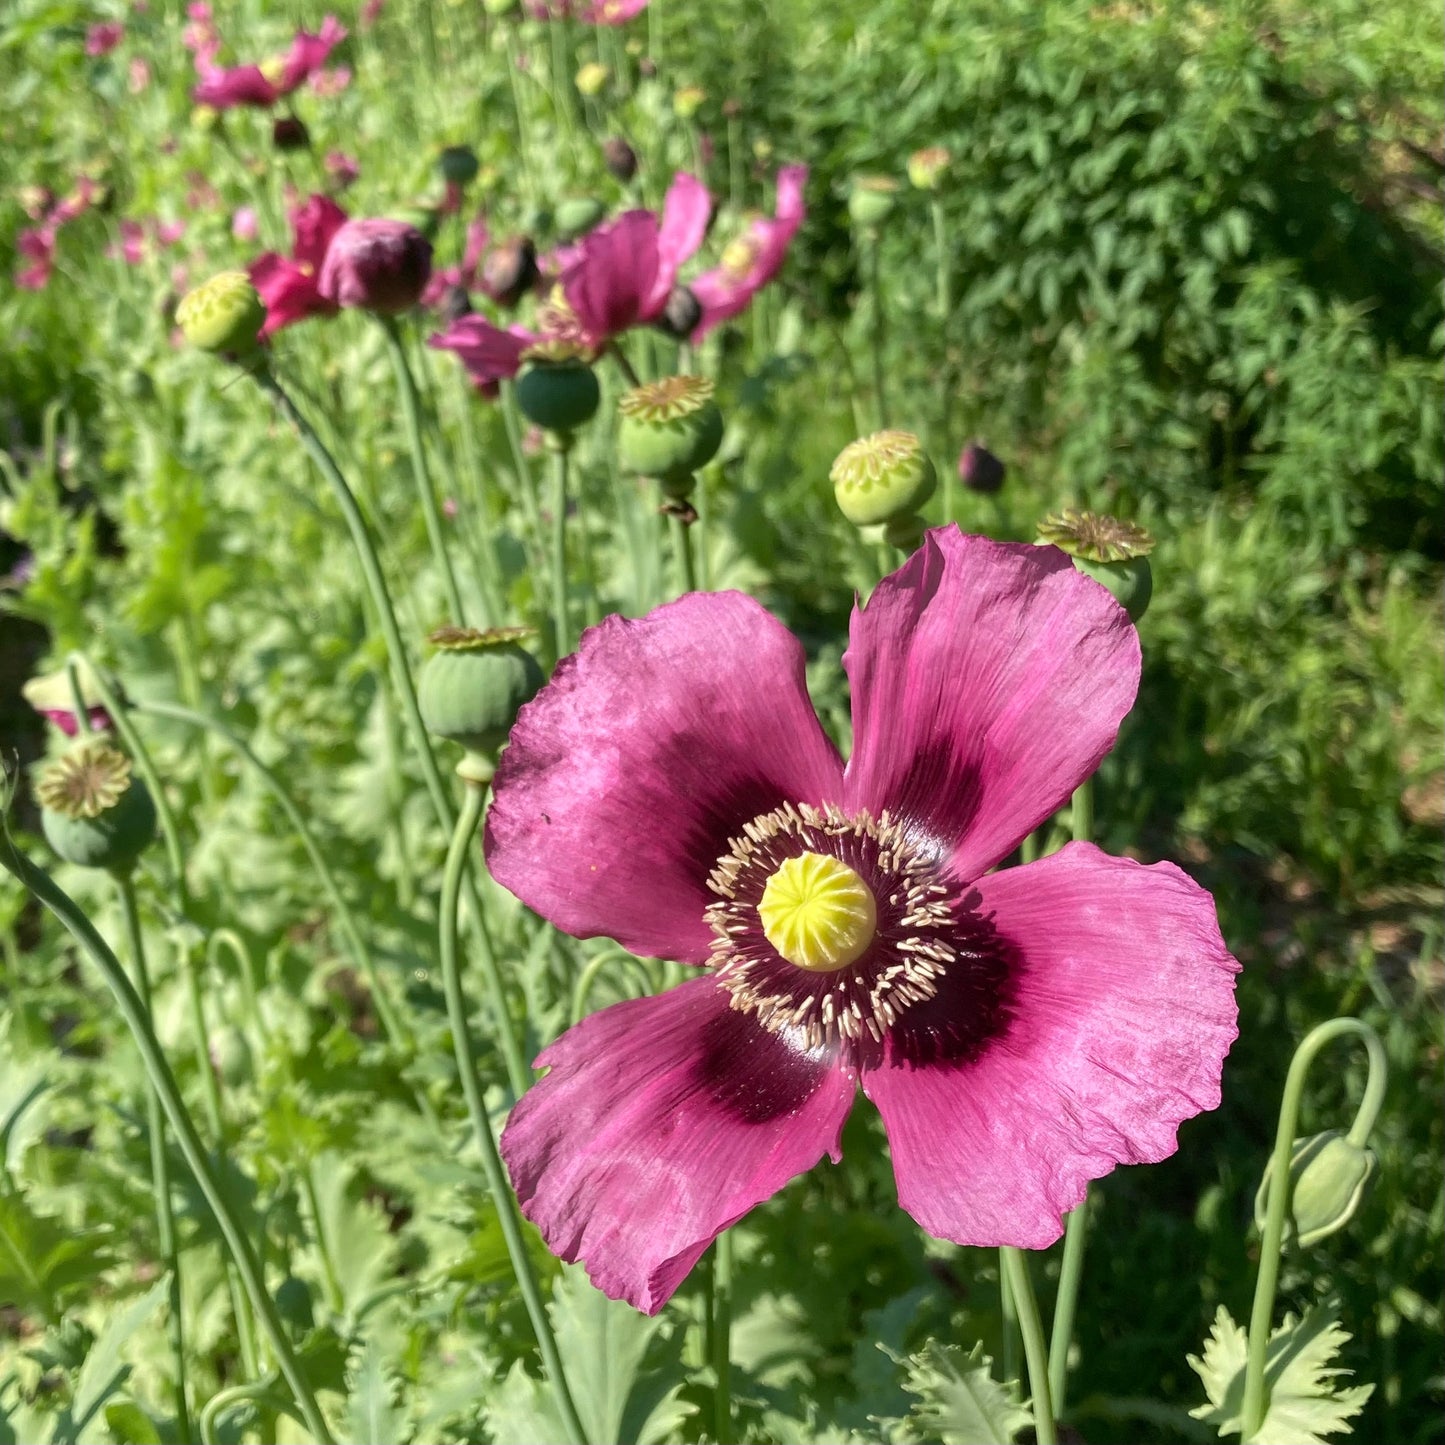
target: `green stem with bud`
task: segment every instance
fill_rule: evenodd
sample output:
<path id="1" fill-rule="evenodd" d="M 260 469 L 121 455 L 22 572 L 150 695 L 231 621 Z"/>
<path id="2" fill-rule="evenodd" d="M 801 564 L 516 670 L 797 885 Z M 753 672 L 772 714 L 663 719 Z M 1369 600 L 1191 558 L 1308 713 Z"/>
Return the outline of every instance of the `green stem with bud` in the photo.
<path id="1" fill-rule="evenodd" d="M 1290 1163 L 1306 1077 L 1315 1056 L 1326 1046 L 1340 1037 L 1355 1037 L 1364 1045 L 1368 1058 L 1367 1085 L 1347 1138 L 1351 1144 L 1363 1149 L 1383 1103 L 1388 1071 L 1386 1051 L 1374 1029 L 1356 1018 L 1336 1018 L 1315 1027 L 1297 1047 L 1287 1074 L 1270 1165 L 1270 1180 L 1257 1277 L 1248 1333 L 1248 1348 L 1242 1409 L 1242 1445 L 1252 1445 L 1268 1411 L 1266 1372 L 1269 1337 L 1291 1187 Z"/>
<path id="2" fill-rule="evenodd" d="M 485 806 L 486 784 L 469 781 L 446 859 L 440 906 L 439 949 L 450 1029 L 458 1071 L 482 1164 L 518 1287 L 531 1322 L 550 1387 L 570 1445 L 585 1445 L 586 1435 L 573 1402 L 554 1335 L 527 1250 L 515 1204 L 486 1109 L 469 1031 L 468 1012 L 462 988 L 457 946 L 457 920 L 460 888 L 468 856 Z"/>
<path id="3" fill-rule="evenodd" d="M 1004 1246 L 999 1249 L 1002 1267 L 1006 1271 L 1017 1314 L 1029 1376 L 1037 1445 L 1058 1445 L 1049 1385 L 1049 1358 L 1039 1311 L 1024 1252 L 1014 1247 Z"/>
<path id="4" fill-rule="evenodd" d="M 192 1431 L 187 1392 L 186 1342 L 181 1289 L 180 1258 L 176 1237 L 169 1163 L 166 1151 L 165 1126 L 159 1094 L 153 1082 L 147 1082 L 147 1129 L 160 1254 L 168 1272 L 168 1330 L 174 1362 L 174 1386 L 177 1432 L 182 1445 L 190 1445 Z M 150 980 L 136 895 L 130 874 L 116 874 L 116 883 L 121 902 L 137 997 L 148 1024 L 153 1015 Z"/>
<path id="5" fill-rule="evenodd" d="M 317 1445 L 334 1445 L 327 1423 L 266 1287 L 261 1265 L 216 1175 L 152 1027 L 147 1010 L 112 950 L 75 902 L 49 876 L 16 848 L 7 829 L 0 825 L 0 863 L 65 926 L 99 970 L 139 1048 L 147 1075 L 183 1154 L 214 1217 L 284 1377 Z"/>
<path id="6" fill-rule="evenodd" d="M 880 430 L 888 428 L 890 415 L 886 387 L 885 347 L 886 343 L 886 312 L 881 270 L 881 239 L 876 230 L 870 229 L 864 238 L 869 254 L 869 283 L 873 306 L 872 359 L 877 424 Z"/>

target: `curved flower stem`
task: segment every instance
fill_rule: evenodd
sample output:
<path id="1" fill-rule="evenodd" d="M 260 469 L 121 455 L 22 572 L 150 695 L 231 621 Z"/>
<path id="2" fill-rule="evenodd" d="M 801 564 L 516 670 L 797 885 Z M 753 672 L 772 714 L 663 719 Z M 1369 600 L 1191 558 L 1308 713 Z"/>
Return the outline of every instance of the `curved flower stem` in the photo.
<path id="1" fill-rule="evenodd" d="M 1365 1091 L 1348 1134 L 1349 1143 L 1363 1148 L 1378 1116 L 1386 1088 L 1388 1070 L 1386 1052 L 1375 1030 L 1356 1018 L 1336 1018 L 1314 1028 L 1298 1046 L 1287 1073 L 1270 1165 L 1270 1183 L 1258 1272 L 1248 1333 L 1248 1349 L 1242 1410 L 1242 1443 L 1248 1445 L 1261 1427 L 1268 1407 L 1265 1373 L 1267 1352 L 1290 1189 L 1290 1163 L 1306 1076 L 1317 1053 L 1335 1039 L 1351 1035 L 1362 1042 L 1368 1054 L 1368 1073 Z"/>
<path id="2" fill-rule="evenodd" d="M 566 561 L 566 517 L 570 438 L 549 433 L 549 444 L 552 448 L 554 479 L 553 512 L 551 535 L 551 576 L 555 658 L 559 659 L 571 651 L 571 637 L 568 610 Z"/>
<path id="3" fill-rule="evenodd" d="M 1050 1342 L 1050 1368 L 1049 1381 L 1052 1406 L 1057 1420 L 1065 1418 L 1068 1364 L 1087 1236 L 1088 1193 L 1086 1184 L 1085 1198 L 1066 1217 L 1064 1246 Z M 1093 781 L 1091 777 L 1080 784 L 1073 796 L 1071 810 L 1072 835 L 1075 841 L 1091 841 L 1093 829 Z"/>
<path id="4" fill-rule="evenodd" d="M 264 1403 L 299 1420 L 289 1402 L 273 1393 L 280 1380 L 279 1372 L 272 1370 L 263 1378 L 218 1391 L 202 1408 L 199 1422 L 202 1445 L 220 1445 L 221 1436 L 218 1426 L 221 1416 L 236 1405 L 248 1402 Z"/>
<path id="5" fill-rule="evenodd" d="M 1049 1361 L 1040 1315 L 1024 1253 L 1016 1247 L 1002 1246 L 1000 1250 L 1001 1263 L 1007 1273 L 1018 1316 L 1030 1381 L 1037 1445 L 1058 1445 L 1049 1387 Z"/>
<path id="6" fill-rule="evenodd" d="M 695 563 L 690 529 L 686 521 L 680 516 L 673 514 L 669 518 L 679 570 L 682 593 L 689 593 L 698 590 Z"/>
<path id="7" fill-rule="evenodd" d="M 715 1240 L 712 1276 L 710 1345 L 715 1383 L 713 1435 L 717 1445 L 732 1445 L 732 1419 L 730 1362 L 733 1252 L 730 1232 L 726 1230 Z"/>
<path id="8" fill-rule="evenodd" d="M 176 1423 L 182 1445 L 190 1445 L 192 1432 L 187 1393 L 186 1342 L 181 1293 L 180 1259 L 175 1230 L 169 1163 L 166 1152 L 165 1127 L 158 1093 L 152 1082 L 147 1089 L 147 1128 L 160 1253 L 168 1271 L 168 1328 L 174 1360 Z M 152 1014 L 150 981 L 134 884 L 128 873 L 116 875 L 138 1000 L 148 1022 Z"/>
<path id="9" fill-rule="evenodd" d="M 292 1347 L 267 1289 L 259 1261 L 214 1171 L 153 1030 L 145 1006 L 110 947 L 73 900 L 49 876 L 16 848 L 7 830 L 0 826 L 0 863 L 63 923 L 99 970 L 140 1050 L 144 1067 L 181 1150 L 214 1217 L 274 1353 L 280 1369 L 317 1444 L 333 1445 L 332 1437 L 309 1382 Z"/>
<path id="10" fill-rule="evenodd" d="M 570 1393 L 557 1346 L 527 1251 L 511 1191 L 486 1110 L 472 1046 L 457 954 L 457 920 L 460 885 L 485 801 L 485 786 L 469 782 L 446 860 L 441 898 L 439 947 L 448 1016 L 458 1070 L 482 1164 L 518 1287 L 536 1336 L 538 1347 L 560 1416 L 572 1445 L 585 1445 L 586 1436 Z"/>
<path id="11" fill-rule="evenodd" d="M 419 397 L 398 325 L 393 317 L 377 317 L 386 338 L 400 394 L 411 456 L 415 486 L 434 559 L 440 572 L 452 623 L 457 626 L 466 626 L 466 617 L 456 577 L 446 546 L 444 533 L 426 457 Z"/>

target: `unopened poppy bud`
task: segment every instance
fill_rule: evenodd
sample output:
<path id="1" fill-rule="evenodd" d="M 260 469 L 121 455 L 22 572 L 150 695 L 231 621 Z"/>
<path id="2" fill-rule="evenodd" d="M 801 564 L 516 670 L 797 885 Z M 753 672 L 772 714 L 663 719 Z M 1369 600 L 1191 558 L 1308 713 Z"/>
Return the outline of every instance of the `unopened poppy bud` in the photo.
<path id="1" fill-rule="evenodd" d="M 128 874 L 141 853 L 155 837 L 156 815 L 151 797 L 142 780 L 131 776 L 131 761 L 106 740 L 90 738 L 77 745 L 43 771 L 35 789 L 41 808 L 42 832 L 59 857 L 78 866 L 103 868 L 119 875 Z"/>
<path id="2" fill-rule="evenodd" d="M 571 240 L 591 230 L 603 217 L 605 209 L 601 202 L 592 197 L 568 197 L 559 202 L 554 213 L 554 222 L 558 235 L 564 240 Z"/>
<path id="3" fill-rule="evenodd" d="M 677 90 L 673 97 L 673 111 L 678 118 L 686 120 L 694 117 L 706 99 L 706 93 L 700 86 L 688 85 Z"/>
<path id="4" fill-rule="evenodd" d="M 850 216 L 859 226 L 876 227 L 890 215 L 894 207 L 899 184 L 894 178 L 886 176 L 860 176 L 853 179 L 849 189 L 848 206 Z"/>
<path id="5" fill-rule="evenodd" d="M 483 262 L 481 280 L 483 291 L 498 304 L 509 309 L 517 305 L 523 296 L 535 286 L 539 275 L 535 245 L 528 236 L 512 237 L 489 251 Z"/>
<path id="6" fill-rule="evenodd" d="M 273 146 L 279 151 L 288 152 L 307 149 L 311 143 L 308 129 L 300 119 L 294 116 L 282 116 L 275 119 L 272 129 Z"/>
<path id="7" fill-rule="evenodd" d="M 261 329 L 266 319 L 266 310 L 249 276 L 243 271 L 220 272 L 186 294 L 176 308 L 175 320 L 187 342 L 199 350 L 229 356 L 243 356 L 255 350 Z"/>
<path id="8" fill-rule="evenodd" d="M 701 304 L 692 290 L 683 284 L 672 287 L 661 313 L 654 324 L 661 331 L 678 340 L 683 340 L 691 336 L 701 322 L 703 313 Z"/>
<path id="9" fill-rule="evenodd" d="M 448 185 L 468 186 L 479 174 L 480 164 L 476 153 L 468 146 L 458 145 L 444 147 L 438 158 L 438 166 L 444 180 Z"/>
<path id="10" fill-rule="evenodd" d="M 985 494 L 995 494 L 1001 489 L 1006 478 L 1007 467 L 1001 460 L 978 442 L 971 441 L 963 449 L 958 460 L 958 475 L 964 486 L 973 491 Z"/>
<path id="11" fill-rule="evenodd" d="M 850 443 L 838 456 L 829 472 L 838 506 L 848 520 L 860 528 L 916 514 L 932 495 L 936 482 L 936 470 L 915 434 L 901 430 L 884 430 Z"/>
<path id="12" fill-rule="evenodd" d="M 618 458 L 625 470 L 657 479 L 665 495 L 676 498 L 686 497 L 693 487 L 695 473 L 716 455 L 724 434 L 723 418 L 713 398 L 714 386 L 710 379 L 694 376 L 673 376 L 629 390 L 619 401 Z"/>
<path id="13" fill-rule="evenodd" d="M 1344 1132 L 1336 1130 L 1293 1141 L 1290 1162 L 1290 1196 L 1286 1219 L 1286 1238 L 1295 1237 L 1301 1247 L 1309 1247 L 1344 1228 L 1357 1212 L 1372 1183 L 1378 1161 L 1370 1148 L 1352 1143 Z M 1255 1197 L 1255 1222 L 1263 1231 L 1272 1176 L 1272 1158 Z"/>
<path id="14" fill-rule="evenodd" d="M 433 633 L 430 639 L 436 650 L 420 671 L 418 698 L 422 719 L 430 732 L 460 744 L 468 753 L 458 771 L 470 782 L 485 783 L 520 709 L 541 687 L 545 678 L 534 656 L 519 644 L 533 633 L 528 628 L 475 629 L 445 628 Z"/>
<path id="15" fill-rule="evenodd" d="M 473 309 L 466 288 L 458 284 L 449 284 L 444 291 L 437 308 L 440 318 L 448 325 L 471 313 Z"/>
<path id="16" fill-rule="evenodd" d="M 373 218 L 348 221 L 336 232 L 327 249 L 318 284 L 320 296 L 337 305 L 368 310 L 381 315 L 396 315 L 417 304 L 431 272 L 432 245 L 417 227 L 400 220 Z"/>
<path id="17" fill-rule="evenodd" d="M 951 154 L 947 148 L 940 146 L 930 146 L 914 152 L 908 159 L 907 172 L 911 185 L 922 190 L 936 190 L 940 183 L 951 161 Z"/>
<path id="18" fill-rule="evenodd" d="M 224 1025 L 212 1032 L 208 1041 L 209 1058 L 215 1073 L 223 1083 L 232 1088 L 241 1087 L 252 1078 L 252 1052 L 244 1033 L 234 1025 Z"/>
<path id="19" fill-rule="evenodd" d="M 600 402 L 600 388 L 593 370 L 579 359 L 567 358 L 558 360 L 537 360 L 521 373 L 514 386 L 517 404 L 529 420 L 550 433 L 566 435 L 592 419 Z"/>
<path id="20" fill-rule="evenodd" d="M 633 179 L 638 167 L 638 159 L 635 151 L 627 141 L 621 137 L 614 136 L 607 139 L 602 146 L 603 159 L 607 169 L 617 180 L 625 184 Z"/>
<path id="21" fill-rule="evenodd" d="M 1056 545 L 1072 557 L 1076 569 L 1106 586 L 1137 624 L 1146 611 L 1152 594 L 1152 574 L 1147 555 L 1155 545 L 1153 537 L 1142 527 L 1102 514 L 1068 508 L 1045 517 L 1037 527 L 1039 542 Z"/>
<path id="22" fill-rule="evenodd" d="M 595 97 L 604 89 L 609 78 L 609 72 L 606 66 L 596 62 L 588 62 L 579 69 L 575 77 L 575 84 L 579 93 L 588 97 Z"/>

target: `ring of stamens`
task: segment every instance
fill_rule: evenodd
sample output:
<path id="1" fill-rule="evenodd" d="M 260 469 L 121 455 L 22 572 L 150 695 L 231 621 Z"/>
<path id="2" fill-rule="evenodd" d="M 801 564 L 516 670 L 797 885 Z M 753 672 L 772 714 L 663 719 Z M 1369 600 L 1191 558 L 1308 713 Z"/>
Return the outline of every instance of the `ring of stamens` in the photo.
<path id="1" fill-rule="evenodd" d="M 789 1036 L 807 1049 L 881 1043 L 887 1030 L 911 1007 L 935 997 L 943 974 L 959 955 L 955 910 L 957 888 L 940 875 L 937 846 L 883 812 L 877 819 L 865 811 L 849 815 L 834 805 L 789 804 L 750 821 L 710 873 L 707 886 L 719 897 L 705 912 L 715 936 L 711 948 L 718 981 L 729 993 L 732 1008 L 753 1013 L 764 1029 Z M 759 910 L 770 883 L 790 861 L 809 854 L 836 861 L 838 875 L 853 873 L 873 899 L 876 912 L 867 943 L 846 965 L 817 970 L 794 964 L 773 945 Z"/>

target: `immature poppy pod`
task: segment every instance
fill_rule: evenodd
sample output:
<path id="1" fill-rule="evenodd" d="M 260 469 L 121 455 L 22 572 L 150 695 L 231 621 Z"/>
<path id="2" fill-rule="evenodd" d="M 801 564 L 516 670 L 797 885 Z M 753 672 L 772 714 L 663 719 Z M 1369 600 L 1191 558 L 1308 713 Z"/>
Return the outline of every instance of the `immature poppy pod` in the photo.
<path id="1" fill-rule="evenodd" d="M 85 739 L 43 770 L 36 787 L 44 835 L 59 857 L 78 866 L 103 868 L 117 874 L 127 874 L 156 834 L 156 810 L 143 781 L 132 776 L 130 761 L 104 738 Z"/>
<path id="2" fill-rule="evenodd" d="M 594 372 L 580 357 L 559 356 L 556 360 L 539 355 L 518 377 L 516 383 L 516 402 L 528 419 L 549 433 L 566 435 L 588 422 L 595 414 L 600 401 L 600 387 Z"/>
<path id="3" fill-rule="evenodd" d="M 871 175 L 855 177 L 849 188 L 848 205 L 850 217 L 859 225 L 870 228 L 881 224 L 893 211 L 900 185 L 893 177 Z"/>
<path id="4" fill-rule="evenodd" d="M 186 294 L 177 306 L 175 320 L 187 342 L 200 350 L 228 356 L 243 356 L 255 350 L 266 319 L 266 311 L 255 286 L 245 271 L 228 271 L 219 273 Z"/>
<path id="5" fill-rule="evenodd" d="M 1072 558 L 1077 569 L 1108 588 L 1136 623 L 1143 617 L 1152 595 L 1152 571 L 1147 557 L 1156 543 L 1146 529 L 1110 516 L 1067 507 L 1044 518 L 1036 527 L 1040 542 L 1057 546 Z"/>
<path id="6" fill-rule="evenodd" d="M 714 386 L 710 379 L 693 376 L 672 376 L 630 390 L 619 400 L 618 455 L 624 469 L 658 479 L 667 495 L 680 498 L 691 492 L 695 473 L 715 456 L 725 433 L 722 415 L 713 398 Z"/>
<path id="7" fill-rule="evenodd" d="M 836 458 L 830 472 L 837 503 L 846 518 L 856 526 L 868 526 L 911 517 L 929 500 L 936 486 L 936 470 L 915 433 L 890 428 L 849 443 Z"/>

